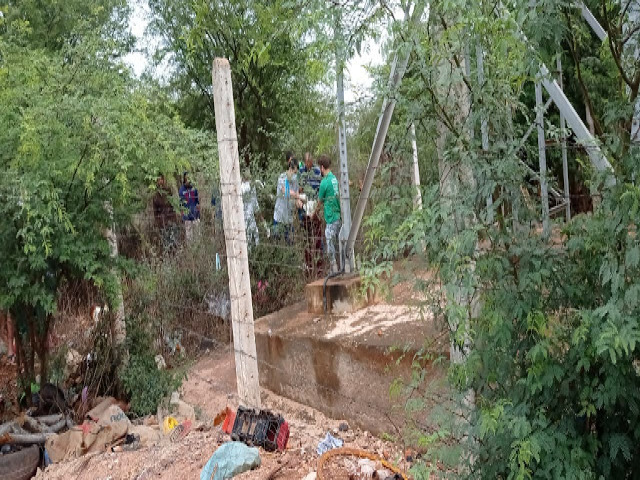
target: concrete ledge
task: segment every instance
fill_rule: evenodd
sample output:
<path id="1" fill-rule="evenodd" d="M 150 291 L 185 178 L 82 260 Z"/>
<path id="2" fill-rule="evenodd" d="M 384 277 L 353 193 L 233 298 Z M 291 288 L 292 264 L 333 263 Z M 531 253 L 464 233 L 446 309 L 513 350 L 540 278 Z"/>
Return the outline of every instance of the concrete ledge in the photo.
<path id="1" fill-rule="evenodd" d="M 423 345 L 425 340 L 440 337 L 439 332 L 432 318 L 422 316 L 418 311 L 405 306 L 383 305 L 370 306 L 351 314 L 320 316 L 307 312 L 307 303 L 303 302 L 256 320 L 255 331 L 261 385 L 278 394 L 315 408 L 335 419 L 345 419 L 354 425 L 375 433 L 392 431 L 404 421 L 404 408 L 395 408 L 389 394 L 390 385 L 397 378 L 410 379 L 413 356 Z M 445 377 L 444 367 L 434 367 L 427 382 L 438 382 Z M 448 351 L 448 337 L 444 336 L 445 343 L 436 347 L 446 355 Z"/>

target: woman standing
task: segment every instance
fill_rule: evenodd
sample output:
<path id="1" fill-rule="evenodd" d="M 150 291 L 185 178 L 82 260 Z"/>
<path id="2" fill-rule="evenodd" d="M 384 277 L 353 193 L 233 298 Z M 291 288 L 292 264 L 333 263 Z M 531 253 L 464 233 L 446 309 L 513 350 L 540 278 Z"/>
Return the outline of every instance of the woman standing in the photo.
<path id="1" fill-rule="evenodd" d="M 287 152 L 287 170 L 279 176 L 277 184 L 276 198 L 273 221 L 274 231 L 274 237 L 277 238 L 284 232 L 285 239 L 288 244 L 292 243 L 293 237 L 293 225 L 294 213 L 299 196 L 299 191 L 297 175 L 297 163 L 291 154 Z"/>

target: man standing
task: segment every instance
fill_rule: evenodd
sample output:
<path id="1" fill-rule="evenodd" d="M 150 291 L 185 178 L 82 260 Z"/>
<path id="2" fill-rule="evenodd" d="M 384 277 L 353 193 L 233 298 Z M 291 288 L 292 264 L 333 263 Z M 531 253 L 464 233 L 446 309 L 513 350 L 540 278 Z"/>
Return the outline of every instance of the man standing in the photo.
<path id="1" fill-rule="evenodd" d="M 318 161 L 323 179 L 320 184 L 318 200 L 324 205 L 324 216 L 326 224 L 325 231 L 327 250 L 331 266 L 331 271 L 334 273 L 338 271 L 338 267 L 336 261 L 336 246 L 341 224 L 341 215 L 339 199 L 339 188 L 337 179 L 330 169 L 331 165 L 329 157 L 322 155 Z"/>
<path id="2" fill-rule="evenodd" d="M 193 236 L 193 230 L 200 220 L 200 212 L 198 190 L 194 187 L 192 185 L 188 177 L 188 173 L 184 171 L 183 178 L 183 184 L 179 190 L 179 195 L 184 212 L 182 217 L 185 224 L 185 232 L 187 241 L 191 240 Z"/>

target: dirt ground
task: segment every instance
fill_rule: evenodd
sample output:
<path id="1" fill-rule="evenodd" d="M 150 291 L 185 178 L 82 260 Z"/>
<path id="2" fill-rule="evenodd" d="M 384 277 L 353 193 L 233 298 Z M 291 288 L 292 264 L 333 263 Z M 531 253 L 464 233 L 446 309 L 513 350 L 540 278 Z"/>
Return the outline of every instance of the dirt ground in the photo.
<path id="1" fill-rule="evenodd" d="M 69 479 L 88 480 L 199 479 L 201 470 L 218 446 L 229 440 L 229 436 L 213 426 L 213 418 L 227 406 L 237 409 L 238 401 L 236 394 L 234 357 L 231 351 L 207 353 L 192 367 L 181 389 L 181 398 L 195 407 L 199 421 L 195 429 L 179 443 L 164 442 L 154 447 L 143 448 L 134 452 L 105 453 L 84 457 L 50 466 L 44 471 L 39 471 L 35 478 L 39 480 L 56 480 Z M 286 453 L 270 453 L 260 450 L 261 467 L 233 478 L 240 480 L 290 479 L 303 479 L 311 472 L 316 471 L 318 458 L 315 450 L 328 431 L 343 439 L 346 447 L 358 448 L 386 458 L 406 472 L 409 467 L 405 460 L 402 446 L 392 444 L 373 437 L 369 433 L 349 428 L 346 432 L 339 432 L 340 420 L 328 419 L 318 411 L 276 395 L 263 389 L 261 393 L 262 407 L 284 416 L 290 426 L 290 437 Z M 337 460 L 327 465 L 326 478 L 336 479 L 349 478 L 347 467 L 355 468 L 358 460 Z"/>

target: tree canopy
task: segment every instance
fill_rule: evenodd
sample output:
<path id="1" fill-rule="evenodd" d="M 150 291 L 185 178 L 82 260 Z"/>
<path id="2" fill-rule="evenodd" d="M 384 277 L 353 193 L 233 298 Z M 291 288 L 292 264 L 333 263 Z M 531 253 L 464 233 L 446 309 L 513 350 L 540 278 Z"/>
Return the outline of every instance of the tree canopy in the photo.
<path id="1" fill-rule="evenodd" d="M 0 121 L 0 167 L 3 171 L 0 181 L 1 214 L 5 221 L 0 231 L 0 256 L 4 259 L 0 275 L 0 306 L 12 311 L 25 338 L 36 330 L 40 337 L 46 338 L 49 316 L 56 310 L 58 286 L 66 279 L 78 278 L 90 281 L 114 300 L 114 267 L 105 233 L 115 222 L 124 226 L 146 197 L 159 172 L 175 171 L 206 157 L 214 159 L 208 138 L 185 127 L 151 85 L 142 85 L 133 78 L 121 59 L 130 44 L 126 27 L 126 2 L 59 2 L 43 7 L 40 2 L 24 2 L 4 8 L 0 26 L 0 100 L 4 106 Z"/>

